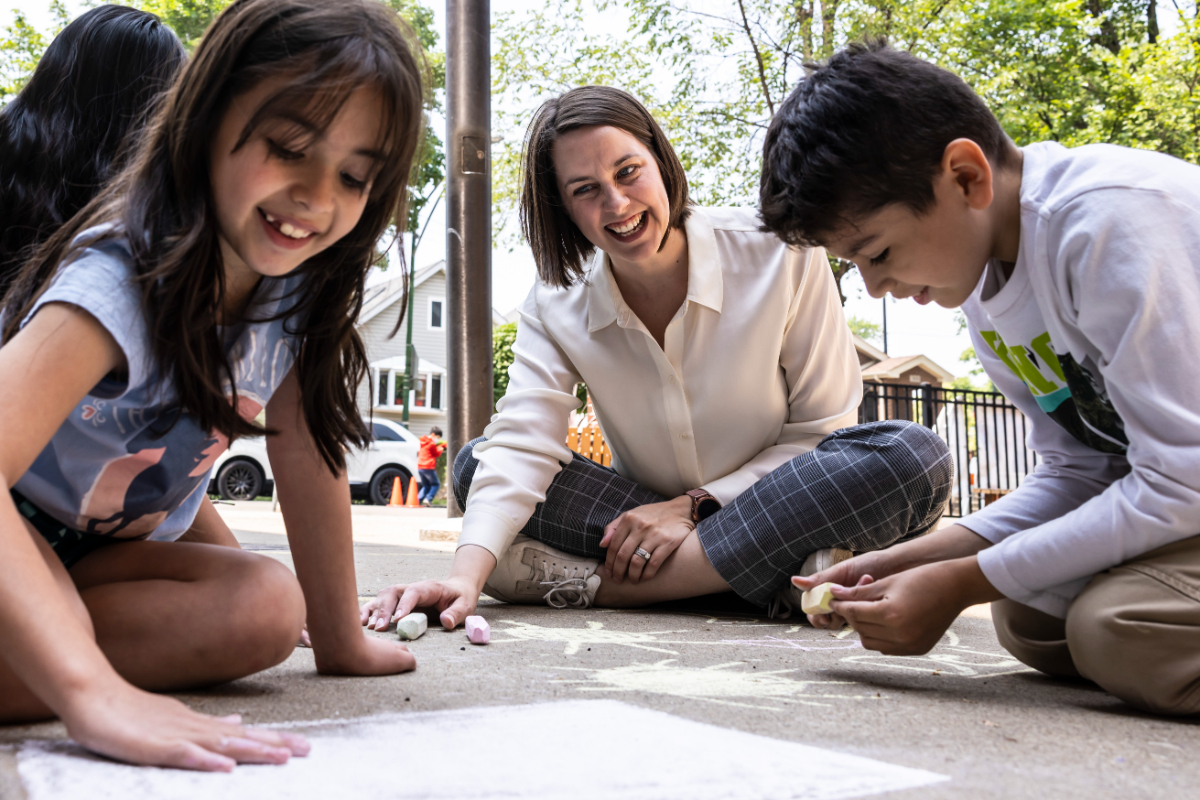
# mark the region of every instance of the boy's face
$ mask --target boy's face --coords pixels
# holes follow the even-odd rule
[[[898,299],[910,297],[923,305],[931,301],[948,308],[958,307],[972,294],[994,249],[994,223],[990,211],[992,197],[990,170],[983,187],[982,174],[964,175],[962,169],[950,168],[942,171],[934,180],[935,203],[924,215],[917,215],[908,207],[897,203],[889,205],[835,233],[826,244],[826,249],[833,255],[856,264],[872,297],[882,297],[889,292]]]

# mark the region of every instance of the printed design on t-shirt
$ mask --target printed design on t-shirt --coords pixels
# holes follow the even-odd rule
[[[89,533],[114,536],[123,539],[139,539],[148,536],[207,479],[214,462],[228,448],[228,439],[222,433],[202,431],[192,416],[176,411],[167,410],[126,443],[128,454],[110,461],[100,470],[81,503],[76,527]],[[258,398],[241,393],[239,397],[239,415],[248,421],[254,420],[264,406]],[[171,435],[169,447],[164,444],[168,431]]]
[[[1048,332],[1043,332],[1028,344],[1008,345],[996,331],[980,331],[980,335],[1002,362],[1023,381],[1042,410],[1061,427],[1083,444],[1101,452],[1123,455],[1127,452],[1128,444],[1123,421],[1112,404],[1103,385],[1088,368],[1077,363],[1069,353],[1057,354],[1053,348]]]

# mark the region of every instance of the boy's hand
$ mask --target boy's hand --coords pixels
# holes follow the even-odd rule
[[[837,586],[833,588],[834,600],[830,607],[858,632],[865,648],[889,655],[919,655],[929,652],[938,642],[962,610],[971,605],[1000,599],[1004,596],[993,587],[980,570],[977,558],[973,556],[910,568],[879,580],[852,587]]]
[[[62,715],[70,736],[86,748],[109,757],[134,764],[211,771],[231,771],[237,763],[283,764],[292,756],[306,756],[310,749],[307,741],[300,735],[240,726],[240,715],[218,718],[195,712],[176,699],[142,691],[117,678],[106,685],[83,694]]]

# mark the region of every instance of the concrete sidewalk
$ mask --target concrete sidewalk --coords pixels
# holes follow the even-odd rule
[[[473,648],[462,633],[434,629],[411,645],[420,665],[414,673],[384,678],[329,678],[316,675],[310,650],[298,649],[283,665],[235,683],[180,697],[198,709],[215,714],[241,713],[255,724],[604,698],[690,720],[949,776],[949,781],[886,794],[890,798],[1070,798],[1200,796],[1200,739],[1195,723],[1154,718],[1135,712],[1089,684],[1059,682],[1025,669],[1000,648],[984,612],[961,617],[935,651],[921,658],[886,657],[863,650],[852,631],[836,635],[788,621],[770,621],[709,600],[671,609],[557,611],[544,607],[507,606],[485,599],[479,608],[493,626],[492,644]],[[360,595],[369,596],[387,585],[444,575],[452,558],[453,542],[421,541],[419,530],[444,523],[444,511],[354,507],[355,547]],[[280,516],[266,502],[218,507],[245,546],[291,564]],[[60,724],[0,728],[0,745],[65,736]],[[0,751],[0,797],[24,798],[12,747]],[[512,742],[513,759],[528,759],[532,769],[554,770],[540,761],[537,741]],[[570,736],[587,718],[567,719],[547,737]],[[596,751],[596,770],[621,769]],[[587,775],[564,776],[565,795]],[[386,742],[363,758],[390,757]]]

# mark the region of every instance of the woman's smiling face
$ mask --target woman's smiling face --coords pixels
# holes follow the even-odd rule
[[[609,126],[591,126],[577,129],[561,135],[554,144],[552,155],[559,192],[568,215],[588,240],[616,261],[635,264],[654,258],[668,231],[671,214],[669,199],[655,158],[646,146],[624,130]]]

